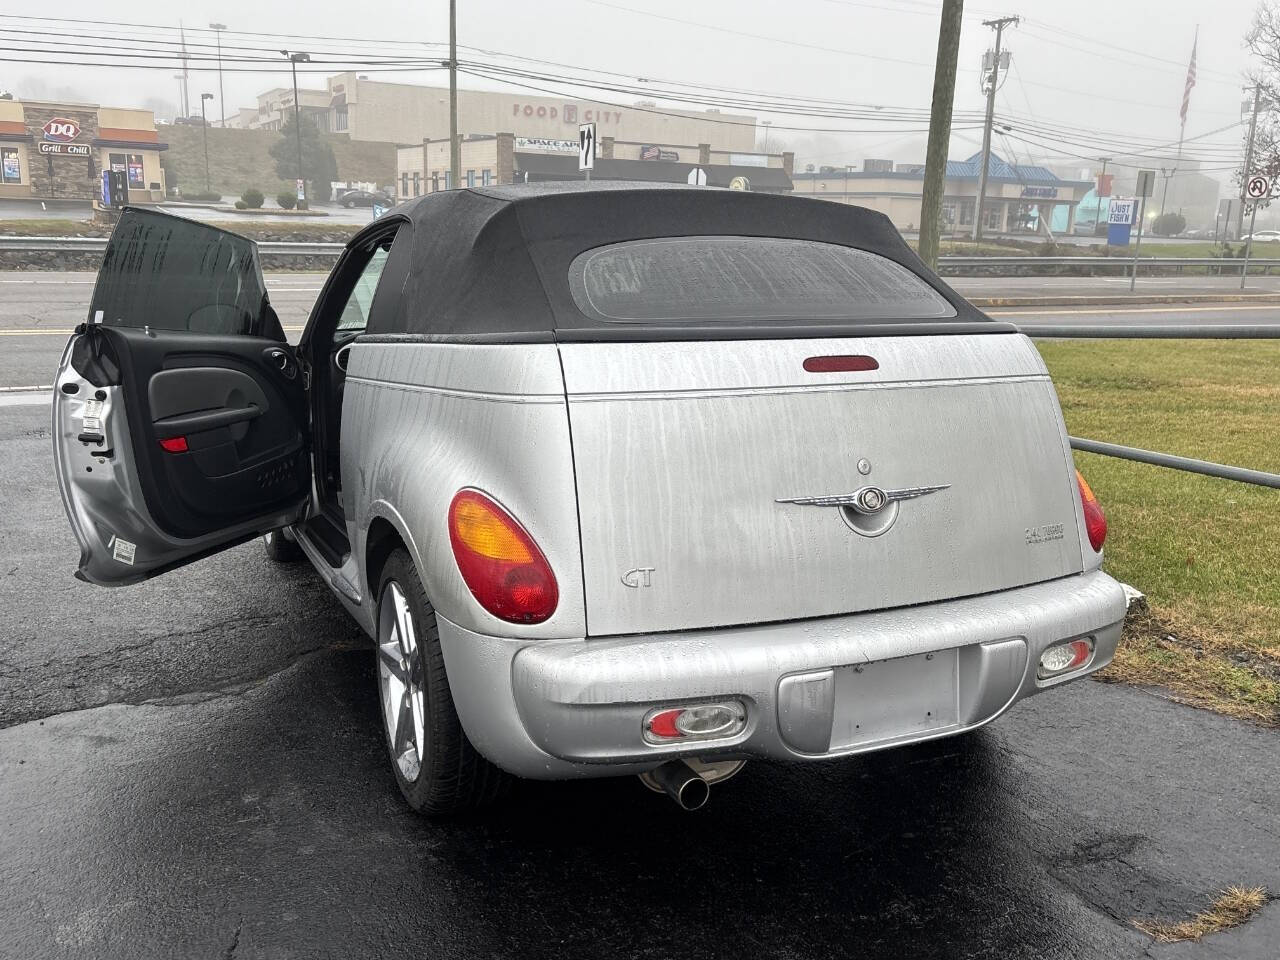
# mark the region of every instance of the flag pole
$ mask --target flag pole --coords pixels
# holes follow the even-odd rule
[[[1177,155],[1180,161],[1182,155],[1186,121],[1189,104],[1190,93],[1196,82],[1198,38],[1199,25],[1196,24],[1193,42],[1193,48],[1186,81],[1184,88],[1184,93],[1180,115],[1180,132]]]

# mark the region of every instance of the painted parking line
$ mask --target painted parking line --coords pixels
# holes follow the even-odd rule
[[[39,392],[25,389],[14,391],[0,392],[0,408],[49,404],[52,398],[52,391],[47,388]]]

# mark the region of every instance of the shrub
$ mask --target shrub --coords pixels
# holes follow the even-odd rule
[[[296,194],[293,192],[285,191],[278,194],[276,198],[277,202],[282,209],[289,210],[294,209],[297,204]]]
[[[1179,213],[1168,212],[1155,218],[1152,224],[1152,232],[1158,236],[1174,236],[1186,230],[1186,218]]]
[[[242,193],[241,198],[246,208],[258,209],[263,206],[265,199],[264,194],[259,190],[255,188],[248,188]]]
[[[184,199],[193,202],[219,202],[223,199],[220,193],[210,192],[192,192],[184,195]]]
[[[248,204],[242,199],[237,199],[234,204],[235,208],[238,210],[243,210],[248,208]]]

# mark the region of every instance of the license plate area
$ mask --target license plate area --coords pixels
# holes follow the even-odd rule
[[[959,725],[959,652],[955,649],[834,668],[834,704],[830,749],[839,750],[872,744],[914,739]]]

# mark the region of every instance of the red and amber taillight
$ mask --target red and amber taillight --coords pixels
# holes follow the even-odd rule
[[[1107,533],[1107,522],[1102,509],[1095,495],[1081,473],[1077,469],[1076,476],[1081,500],[1088,539],[1095,552],[1101,552]]]
[[[449,532],[453,553],[464,582],[484,609],[498,618],[515,623],[539,623],[549,619],[558,604],[558,585],[544,554],[521,524],[494,500],[474,489],[463,489],[455,495],[449,509]]]

